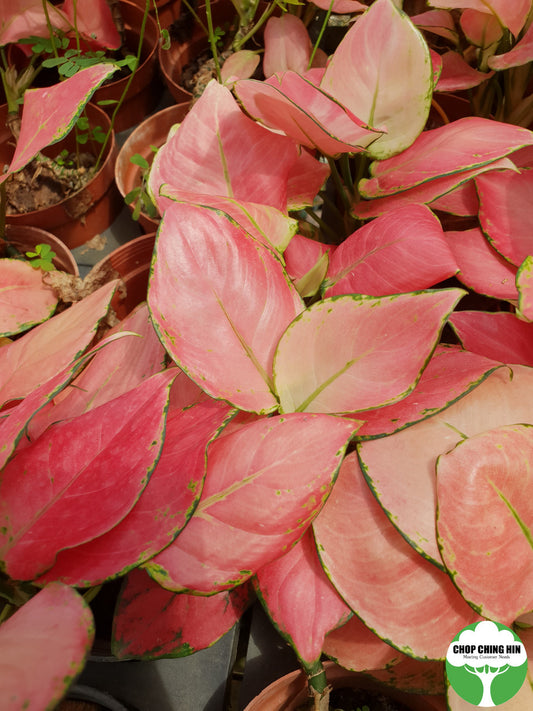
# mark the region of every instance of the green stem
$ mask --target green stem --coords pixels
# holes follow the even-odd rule
[[[58,53],[54,35],[54,30],[50,18],[49,14],[46,0],[42,0],[42,4],[50,39],[54,56],[56,58],[58,58]]]
[[[211,4],[210,0],[205,0],[205,6],[207,22],[209,42],[215,66],[216,76],[217,74],[217,79],[221,84],[221,72],[218,54],[218,50],[214,33],[213,22],[211,10]]]
[[[312,65],[316,52],[318,49],[323,36],[329,22],[332,11],[333,4],[333,0],[331,0],[330,5],[327,11],[323,22],[318,36],[312,50],[308,64],[308,69],[310,69]]]
[[[273,2],[268,5],[255,25],[245,34],[242,37],[238,35],[232,44],[232,48],[236,51],[240,50],[246,43],[260,28],[269,18],[271,16],[278,4],[277,2]]]
[[[329,688],[324,668],[320,660],[308,668],[307,664],[305,670],[308,676],[308,687],[314,700],[314,704],[313,707],[314,711],[326,711],[329,707]]]
[[[207,29],[196,12],[193,6],[189,2],[188,0],[182,0],[183,3],[192,15],[194,19],[196,24],[202,29],[206,36],[209,34]]]
[[[336,244],[338,241],[338,236],[328,223],[324,221],[315,213],[311,207],[305,207],[305,211],[316,223],[320,228],[324,235],[326,235]]]
[[[335,160],[329,156],[327,158],[330,167],[332,179],[333,179],[336,189],[339,194],[346,211],[350,212],[352,207],[351,201],[349,196],[344,186],[340,175]]]

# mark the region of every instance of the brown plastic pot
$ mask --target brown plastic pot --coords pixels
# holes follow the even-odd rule
[[[78,265],[71,251],[62,241],[52,234],[40,228],[32,226],[7,224],[6,227],[6,237],[8,242],[17,249],[20,253],[24,254],[28,251],[34,251],[36,244],[46,244],[50,246],[56,255],[52,261],[57,270],[66,272],[75,276],[79,275]]]
[[[122,104],[115,119],[114,130],[118,133],[131,127],[143,120],[145,116],[155,109],[160,98],[162,88],[158,71],[157,49],[159,41],[159,30],[154,18],[149,14],[147,18],[141,54],[141,60]],[[135,3],[128,0],[121,0],[119,4],[124,22],[127,48],[136,55],[140,36],[140,30],[144,13],[144,3],[142,9]],[[105,84],[95,92],[92,101],[97,104],[102,101],[119,100],[130,77],[127,76]],[[114,113],[116,104],[103,105],[102,107],[110,117]]]
[[[150,146],[160,147],[166,142],[168,134],[173,125],[180,122],[185,118],[190,106],[189,102],[173,105],[154,114],[143,121],[130,135],[119,152],[115,166],[115,179],[117,187],[123,198],[136,187],[141,186],[141,169],[130,160],[133,156],[139,154],[150,163],[155,155]],[[139,216],[139,224],[145,232],[151,232],[156,230],[160,219],[151,218],[148,214],[141,212]],[[134,205],[127,205],[133,211]]]
[[[166,28],[173,22],[179,18],[181,9],[181,0],[156,0],[157,14],[161,27]],[[145,5],[145,0],[132,0],[135,4],[144,9]],[[151,4],[150,14],[155,17],[155,12],[153,8],[153,0],[150,0]]]
[[[391,699],[400,702],[413,711],[446,711],[447,706],[443,696],[434,696],[411,694],[393,689],[378,683],[360,673],[348,671],[331,662],[326,662],[324,666],[328,681],[334,688],[361,688],[371,690],[378,690],[389,695]],[[273,682],[247,705],[245,711],[296,711],[300,705],[305,703],[308,698],[307,679],[304,673],[300,671],[295,671]]]
[[[49,207],[24,213],[6,215],[6,223],[15,225],[38,226],[52,233],[72,249],[82,244],[109,227],[122,209],[123,203],[114,181],[114,166],[118,151],[113,131],[106,147],[102,164],[95,176],[83,188],[67,198]],[[0,107],[0,165],[10,164],[14,150],[13,139],[5,123],[7,116],[7,105]],[[99,126],[105,131],[109,130],[110,120],[106,113],[93,104],[88,104],[85,110],[91,127]],[[71,132],[65,139],[43,150],[48,157],[55,157],[65,148],[70,151],[75,150],[76,144],[75,133]],[[101,145],[97,144],[94,150],[99,151]],[[88,150],[88,143],[83,150]]]

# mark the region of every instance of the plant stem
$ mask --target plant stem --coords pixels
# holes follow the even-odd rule
[[[216,40],[214,32],[212,15],[211,10],[211,4],[210,0],[206,0],[205,3],[209,42],[215,66],[215,69],[218,81],[221,82],[221,75],[220,64],[218,54],[218,49],[216,44]]]
[[[271,16],[278,4],[277,2],[272,2],[266,8],[257,22],[247,33],[242,36],[238,33],[232,44],[232,48],[236,51],[240,50],[246,43],[260,28],[269,18]]]
[[[318,49],[323,36],[328,24],[332,11],[333,4],[333,0],[331,0],[330,4],[325,16],[318,36],[311,53],[308,64],[308,69],[310,69],[312,65],[316,52]]]
[[[306,671],[308,675],[308,686],[314,701],[313,711],[327,711],[329,707],[329,689],[324,668],[320,660],[310,667],[306,667]]]
[[[54,31],[50,18],[49,14],[46,0],[42,0],[42,4],[50,39],[54,56],[56,58],[58,58],[58,54],[57,47],[55,42]]]
[[[352,204],[350,198],[343,183],[337,167],[336,161],[332,158],[328,156],[327,158],[330,168],[331,172],[331,176],[334,182],[337,191],[347,212],[351,212]]]

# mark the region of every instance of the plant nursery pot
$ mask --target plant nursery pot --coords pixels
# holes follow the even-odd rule
[[[141,54],[141,60],[115,119],[114,130],[118,133],[134,126],[141,121],[156,107],[160,97],[162,88],[159,77],[157,61],[157,50],[159,39],[159,32],[157,24],[152,16],[148,15],[145,28],[145,34]],[[140,30],[144,13],[144,2],[141,9],[136,3],[127,0],[121,0],[119,4],[126,32],[126,47],[136,55],[140,34]],[[97,104],[102,101],[119,100],[129,80],[127,76],[103,85],[94,93],[92,101]],[[111,117],[115,109],[115,104],[101,106],[107,114]]]
[[[66,698],[61,701],[57,707],[57,711],[136,711],[131,706],[127,706],[122,703],[107,693],[98,689],[80,684],[77,684],[70,688]]]
[[[119,191],[123,197],[136,187],[141,186],[141,168],[130,161],[133,156],[139,154],[150,163],[155,155],[150,146],[160,147],[166,142],[168,134],[173,125],[180,122],[185,118],[190,106],[189,102],[169,106],[146,119],[130,134],[119,152],[115,166],[115,180]],[[152,218],[142,211],[139,216],[139,223],[145,232],[152,232],[156,230],[159,223],[159,218]],[[127,206],[133,211],[134,206],[131,204]]]
[[[95,265],[94,270],[99,269],[106,271],[113,270],[118,273],[125,285],[126,289],[125,295],[120,293],[120,289],[114,296],[111,305],[119,319],[123,319],[140,303],[146,300],[151,261],[156,237],[155,233],[142,235],[120,246]]]
[[[346,688],[379,691],[402,704],[411,711],[446,711],[446,703],[443,696],[434,696],[411,694],[393,689],[378,683],[363,674],[349,671],[338,666],[332,662],[326,662],[324,666],[329,684],[335,689]],[[266,688],[246,706],[245,711],[295,711],[308,700],[307,679],[304,673],[298,670],[278,679]]]
[[[101,167],[94,177],[79,191],[55,204],[45,208],[24,213],[19,213],[6,215],[7,224],[30,226],[36,225],[54,234],[71,249],[83,244],[97,234],[109,227],[122,209],[123,203],[114,181],[114,165],[118,151],[113,131],[108,142]],[[11,133],[5,124],[7,113],[7,105],[0,107],[0,165],[9,164],[14,151]],[[85,110],[91,126],[99,126],[106,132],[110,125],[109,116],[98,107],[89,103]],[[43,153],[50,157],[56,156],[65,148],[70,151],[74,151],[76,144],[74,132],[71,132],[65,139],[43,150]]]
[[[52,248],[56,255],[52,261],[57,270],[63,271],[76,276],[79,276],[78,266],[72,253],[64,243],[54,235],[40,228],[32,226],[7,224],[6,227],[6,235],[8,242],[14,246],[19,252],[34,251],[36,244],[47,244]]]
[[[179,18],[181,9],[181,0],[156,0],[157,14],[161,27],[166,28],[173,22]],[[145,0],[132,0],[135,4],[144,9],[145,5]],[[151,4],[150,14],[155,17],[155,12],[153,6],[153,0],[150,0]]]

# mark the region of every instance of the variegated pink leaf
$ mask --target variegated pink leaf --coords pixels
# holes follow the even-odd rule
[[[326,299],[313,305],[295,319],[280,339],[274,362],[274,381],[282,412],[319,412],[340,413],[357,412],[391,404],[400,400],[413,390],[436,345],[445,320],[463,294],[461,290],[452,289],[394,295],[380,298],[350,295]]]
[[[461,594],[485,617],[510,625],[519,616],[533,609],[533,485],[531,459],[533,454],[533,425],[509,425],[485,432],[459,442],[454,449],[440,456],[437,462],[437,493],[438,505],[437,528],[442,557]]]
[[[50,87],[27,90],[24,95],[24,101],[20,131],[15,152],[8,168],[0,177],[0,184],[11,174],[23,168],[41,149],[60,140],[70,131],[85,105],[98,87],[118,68],[114,64],[95,64],[82,70],[72,77]]]
[[[321,188],[325,183],[330,173],[330,169],[327,164],[319,161],[311,155],[309,151],[302,149],[297,160],[289,172],[287,207],[288,210],[299,210],[308,206],[312,206],[315,198]]]
[[[470,180],[458,186],[448,193],[431,201],[430,203],[431,209],[448,213],[458,216],[477,216],[479,209],[479,201],[474,181]]]
[[[533,60],[533,27],[530,25],[524,35],[511,50],[502,54],[493,55],[488,61],[489,66],[495,70],[503,70],[524,65]]]
[[[263,68],[264,74],[267,78],[276,73],[291,70],[303,75],[307,71],[311,52],[311,43],[307,29],[302,20],[298,17],[289,13],[284,13],[279,17],[270,17],[265,27],[264,36],[265,51],[263,57]]]
[[[473,436],[488,429],[516,422],[533,422],[533,407],[531,397],[533,393],[533,372],[527,367],[513,366],[513,373],[506,368],[497,369],[475,388],[446,409],[389,437],[360,444],[358,450],[361,464],[369,485],[393,524],[416,551],[442,567],[442,560],[437,544],[435,532],[436,498],[435,464],[438,456],[454,447],[461,438]]]
[[[292,140],[264,130],[242,112],[228,88],[212,81],[173,135],[159,150],[150,170],[149,185],[162,215],[170,202],[168,198],[160,197],[160,187],[167,183],[172,189],[175,197],[181,192],[228,197],[252,203],[269,205],[283,211],[287,204],[287,182],[290,169],[297,159],[297,149]]]
[[[380,296],[428,288],[454,275],[457,271],[457,265],[452,253],[445,240],[440,222],[428,208],[422,205],[408,205],[391,211],[360,228],[339,245],[330,259],[325,292],[326,297],[352,293]]]
[[[345,624],[333,630],[327,634],[323,648],[323,652],[331,659],[344,668],[358,672],[381,669],[397,664],[404,656],[401,652],[385,642],[364,624],[357,616],[353,615]]]
[[[273,411],[277,406],[272,379],[272,363],[274,350],[283,331],[304,306],[275,255],[223,215],[204,208],[176,203],[166,211],[159,230],[148,297],[151,315],[162,342],[179,366],[213,397],[226,399],[242,409],[263,412]]]
[[[376,409],[359,415],[363,422],[357,433],[358,440],[370,439],[394,433],[438,413],[463,396],[482,382],[495,368],[502,367],[499,363],[450,345],[438,346],[412,393],[401,401],[393,405]]]
[[[437,128],[423,132],[412,146],[397,156],[373,164],[372,178],[360,182],[361,193],[368,198],[372,198],[394,194],[433,180],[486,165],[508,155],[525,146],[533,145],[533,132],[517,126],[477,117],[466,117]]]
[[[516,276],[516,283],[519,295],[518,306],[521,316],[529,321],[533,321],[533,283],[532,279],[533,273],[533,256],[528,256],[520,266]]]
[[[516,36],[517,36],[526,21],[530,7],[530,0],[514,0],[512,3],[507,0],[431,0],[431,5],[437,8],[456,9],[472,9],[489,14],[493,15]]]
[[[460,91],[476,87],[493,76],[494,72],[482,72],[475,69],[468,64],[458,52],[451,50],[441,55],[442,63],[442,70],[437,84],[435,88],[436,91],[447,92]]]
[[[94,631],[92,613],[80,594],[71,588],[57,583],[43,589],[0,626],[0,695],[4,711],[17,711],[23,709],[45,709],[54,708],[64,695],[70,683],[81,672],[93,641]]]
[[[451,41],[453,44],[458,45],[459,38],[453,17],[449,11],[445,10],[429,10],[416,15],[411,16],[411,20],[419,29],[430,32]]]
[[[313,524],[319,554],[325,569],[342,597],[371,630],[404,653],[422,659],[443,659],[450,641],[458,630],[480,618],[458,593],[448,575],[416,553],[394,528],[367,486],[358,464],[356,453],[351,453],[344,461],[334,488],[326,504]],[[428,624],[432,634],[427,634]]]
[[[50,287],[43,283],[42,277],[43,273],[40,269],[34,269],[28,262],[15,259],[0,259],[0,337],[13,335],[23,332],[47,319],[53,314],[58,300],[56,294]]]
[[[34,443],[16,454],[4,468],[0,488],[0,513],[2,521],[0,532],[0,553],[6,573],[16,580],[32,580],[52,566],[58,551],[86,542],[110,530],[130,511],[142,492],[158,459],[162,443],[169,386],[176,373],[168,370],[149,378],[135,389],[76,418],[53,426]]]
[[[209,597],[169,592],[153,581],[144,571],[138,569],[130,572],[121,591],[114,619],[112,647],[114,655],[120,659],[134,658],[139,659],[156,659],[162,657],[184,657],[211,646],[235,625],[251,601],[253,591],[248,583]]]
[[[496,16],[480,10],[467,8],[461,12],[460,21],[461,28],[469,42],[481,48],[487,48],[496,43],[501,39],[503,33],[503,29]]]
[[[345,153],[360,152],[381,135],[381,131],[373,128],[362,121],[352,111],[309,80],[289,70],[280,75],[275,75],[266,81],[248,80],[237,82],[235,86],[235,93],[247,112],[256,120],[270,128],[281,131],[305,147],[318,150],[326,155],[335,156]]]
[[[321,508],[330,491],[349,439],[356,428],[345,420],[327,415],[296,414],[262,419],[245,425],[213,441],[209,447],[207,475],[199,505],[181,535],[167,548],[144,566],[161,585],[177,591],[196,591],[208,594],[233,587],[245,581],[266,564],[279,557],[301,538]]]
[[[476,186],[480,202],[479,218],[481,226],[495,249],[513,264],[518,267],[528,255],[533,253],[533,219],[529,205],[533,198],[533,169],[525,169],[518,173],[507,171],[499,171],[476,177]]]
[[[293,238],[284,253],[285,266],[290,277],[293,281],[302,298],[313,296],[319,291],[327,272],[330,256],[334,249],[334,245],[327,245],[297,234]]]
[[[309,528],[301,540],[283,556],[259,569],[254,580],[256,590],[266,610],[278,631],[290,643],[308,673],[320,659],[326,633],[343,623],[352,613],[332,586],[323,569],[318,558],[313,537]]]
[[[36,327],[22,337],[0,349],[0,372],[2,376],[0,383],[0,405],[8,400],[22,398],[62,370],[85,350],[95,336],[98,325],[107,312],[118,281],[114,281],[105,285],[89,296]]]
[[[481,230],[476,227],[471,229],[459,231],[449,231],[445,233],[445,238],[456,260],[459,267],[458,279],[464,284],[478,293],[501,299],[514,300],[518,299],[518,292],[515,284],[516,268],[507,261],[492,248]]]
[[[472,311],[462,311],[451,315],[450,323],[465,349],[503,363],[528,365],[533,367],[533,324],[520,320],[514,313],[500,312],[495,313]]]
[[[83,544],[59,552],[52,568],[39,578],[38,583],[56,580],[72,585],[93,586],[111,578],[116,577],[145,562],[165,548],[179,533],[189,520],[200,497],[205,473],[205,455],[207,444],[218,432],[233,411],[223,402],[209,400],[189,407],[183,410],[171,410],[167,416],[163,446],[160,457],[140,498],[129,513],[109,531]]]

